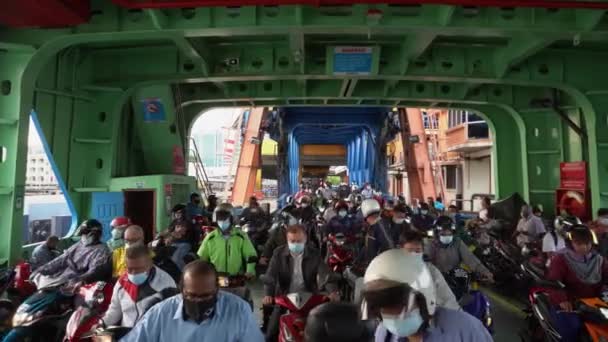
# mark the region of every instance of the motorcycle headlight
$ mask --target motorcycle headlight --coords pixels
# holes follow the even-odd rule
[[[25,325],[30,322],[34,320],[34,316],[29,313],[25,312],[18,312],[13,316],[12,323],[13,327],[16,327]]]
[[[434,233],[432,229],[427,231],[427,236],[429,237],[433,237],[434,235]]]
[[[601,314],[605,317],[604,318],[608,319],[608,309],[606,308],[602,308],[600,307],[599,309]]]

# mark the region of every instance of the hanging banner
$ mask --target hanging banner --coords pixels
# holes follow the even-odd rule
[[[185,174],[185,160],[183,152],[182,147],[177,145],[173,147],[173,173],[182,175]]]
[[[148,98],[142,100],[144,117],[144,122],[150,123],[157,122],[164,122],[166,119],[165,112],[163,104],[159,98]]]

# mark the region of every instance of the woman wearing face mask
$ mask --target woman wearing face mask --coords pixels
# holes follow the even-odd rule
[[[124,246],[124,233],[126,229],[131,223],[129,218],[124,216],[120,216],[113,219],[110,225],[112,229],[111,232],[111,238],[106,242],[111,251]]]
[[[396,342],[400,341],[419,342],[491,342],[492,338],[487,331],[477,319],[463,312],[442,307],[437,305],[436,294],[431,274],[418,257],[406,254],[398,250],[390,250],[376,257],[370,264],[365,274],[364,281],[365,285],[364,296],[366,303],[364,307],[363,318],[367,319],[373,317],[381,319],[381,323],[375,331],[375,342]]]
[[[474,272],[480,273],[487,281],[493,281],[493,275],[468,248],[460,239],[454,236],[454,232],[455,228],[453,223],[449,217],[445,216],[440,216],[435,223],[435,230],[437,238],[432,243],[428,245],[426,253],[433,264],[443,273],[449,272],[463,263]]]
[[[393,213],[390,219],[384,221],[388,222],[389,230],[391,235],[394,239],[394,241],[398,241],[400,234],[406,231],[411,231],[412,229],[408,221],[407,216],[407,206],[399,204],[393,209]]]
[[[437,299],[437,305],[447,308],[457,310],[462,310],[457,300],[442,274],[431,262],[424,261],[423,252],[423,237],[420,233],[413,231],[403,231],[400,237],[400,241],[403,251],[407,254],[415,257],[426,265],[432,277]]]
[[[114,326],[133,327],[138,320],[155,304],[169,297],[178,293],[176,284],[171,276],[158,267],[154,266],[148,249],[144,244],[139,244],[126,249],[126,261],[127,273],[121,276],[116,283],[114,287],[111,303],[102,320],[102,324],[106,326]]]

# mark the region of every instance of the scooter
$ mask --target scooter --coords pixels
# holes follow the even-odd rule
[[[445,277],[446,280],[453,292],[460,305],[464,311],[479,319],[490,333],[493,334],[493,321],[491,311],[491,305],[487,296],[473,286],[472,281],[480,279],[474,274],[469,274],[465,269],[457,268],[448,273]]]
[[[328,266],[333,272],[341,274],[346,268],[351,265],[354,259],[354,252],[352,247],[357,240],[356,236],[347,236],[341,233],[336,234],[330,234],[327,239],[328,241]]]
[[[322,295],[307,293],[292,293],[287,295],[275,297],[275,304],[287,311],[285,314],[281,315],[279,322],[279,342],[304,342],[304,332],[307,317],[310,311],[316,307],[330,300],[327,297]]]
[[[77,307],[68,320],[64,342],[73,342],[78,341],[82,338],[83,334],[90,332],[99,321],[107,310],[110,304],[112,295],[113,288],[110,283],[100,281],[95,283],[85,285],[81,287],[76,295],[75,300]]]

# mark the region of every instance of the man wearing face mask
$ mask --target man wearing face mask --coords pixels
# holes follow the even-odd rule
[[[263,305],[272,305],[275,296],[304,292],[317,293],[321,290],[317,282],[318,274],[322,277],[330,272],[319,251],[307,243],[306,227],[300,225],[294,225],[287,228],[287,245],[282,246],[275,249],[264,278],[265,288],[265,296],[263,300]],[[275,307],[269,319],[266,337],[267,342],[275,342],[279,332],[279,319],[283,310],[279,307]],[[332,300],[336,301],[340,299],[336,284],[331,283],[326,286]]]
[[[234,225],[233,208],[231,204],[227,203],[222,203],[216,209],[214,215],[218,228],[206,236],[198,252],[200,258],[213,264],[218,272],[227,274],[231,276],[242,274],[251,279],[255,277],[255,268],[257,261],[257,253],[247,234],[241,231],[239,227]],[[245,293],[242,297],[247,297],[249,293]]]
[[[430,342],[489,342],[493,339],[480,321],[467,313],[438,306],[432,277],[429,271],[418,258],[398,250],[391,250],[385,252],[374,259],[366,271],[364,279],[365,285],[364,297],[366,302],[364,307],[363,318],[381,318],[381,323],[377,328],[375,334],[375,342],[419,341]]]
[[[433,280],[437,301],[437,305],[443,307],[456,310],[460,310],[461,308],[455,296],[446,281],[442,273],[430,262],[424,261],[423,254],[423,237],[419,232],[406,230],[401,233],[400,242],[402,246],[402,250],[407,254],[412,255],[425,264],[428,269]]]
[[[121,276],[126,273],[127,269],[126,256],[126,252],[127,248],[136,246],[137,245],[144,245],[144,234],[143,230],[140,226],[132,225],[125,230],[124,235],[125,245],[119,248],[115,249],[112,253],[113,278],[117,278]]]
[[[352,216],[348,212],[348,204],[344,201],[340,201],[336,203],[334,210],[338,214],[332,218],[326,225],[324,231],[325,236],[332,234],[336,234],[341,233],[345,235],[351,235],[353,236],[360,233],[360,226]]]
[[[419,213],[413,216],[411,223],[413,227],[422,232],[425,232],[433,228],[434,216],[430,215],[429,206],[427,203],[421,203]]]
[[[399,204],[394,208],[392,216],[390,219],[385,220],[386,225],[389,227],[390,235],[394,237],[397,242],[399,235],[406,231],[411,231],[412,229],[410,225],[407,221],[407,207],[403,205]]]
[[[297,210],[296,216],[300,218],[304,223],[310,223],[315,221],[317,213],[315,209],[312,205],[312,199],[307,195],[300,198],[299,202],[299,206]]]
[[[153,265],[151,254],[147,247],[143,243],[129,246],[126,250],[126,264],[127,272],[120,277],[114,286],[111,303],[101,322],[105,326],[114,326],[133,327],[138,320],[154,305],[171,296],[177,294],[177,287],[173,279],[165,272],[159,268]]]
[[[124,246],[124,234],[126,229],[131,223],[128,217],[121,216],[113,219],[110,224],[111,228],[112,228],[111,233],[111,238],[107,242],[108,247],[113,251],[116,249]]]
[[[460,239],[454,237],[455,226],[449,217],[445,216],[439,216],[435,223],[435,230],[437,238],[427,246],[426,254],[434,265],[443,273],[449,272],[463,263],[474,272],[480,273],[488,281],[493,281],[493,275],[468,248]]]
[[[111,253],[106,244],[101,242],[101,238],[103,227],[99,221],[92,219],[83,222],[78,228],[77,233],[80,237],[80,241],[74,244],[61,255],[45,265],[41,266],[31,277],[39,279],[34,281],[44,282],[52,279],[54,283],[60,283],[72,285],[79,288],[80,285],[97,281],[106,281],[110,279],[112,271],[111,257]],[[38,278],[37,275],[47,279],[46,280]],[[42,287],[39,282],[38,287]]]
[[[255,228],[262,228],[265,222],[265,214],[261,208],[256,197],[252,196],[249,200],[249,206],[242,211],[241,218],[241,224],[247,223],[251,225]]]
[[[527,244],[534,243],[539,243],[546,232],[544,224],[542,219],[532,214],[530,206],[524,205],[521,209],[521,218],[514,233],[518,246],[523,247]]]
[[[192,193],[190,196],[190,201],[186,206],[186,219],[190,222],[192,222],[193,218],[198,215],[203,216],[208,216],[208,214],[203,206],[201,206],[201,196],[197,193]]]
[[[213,265],[201,260],[191,262],[185,267],[181,285],[181,294],[168,299],[151,308],[129,334],[120,341],[127,342],[164,342],[168,341],[191,342],[263,342],[264,338],[249,305],[245,301],[230,293],[218,290],[218,275]]]

